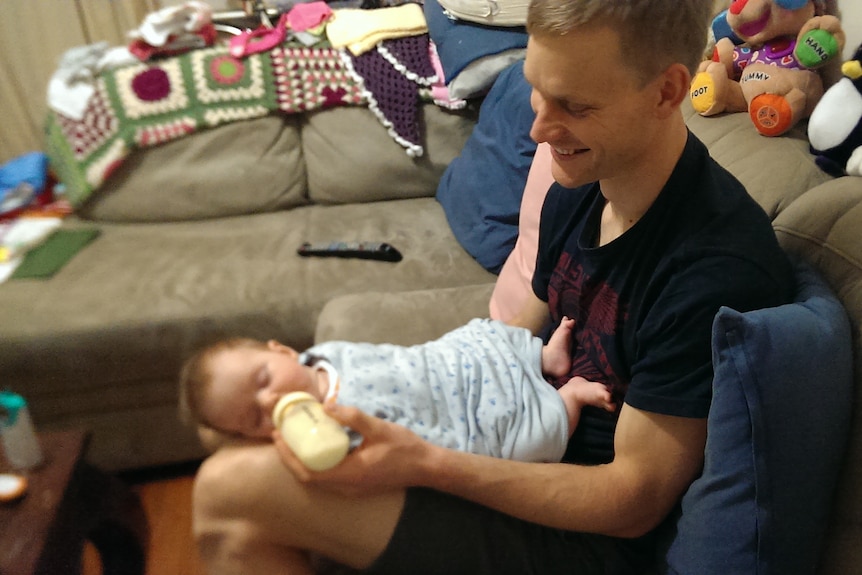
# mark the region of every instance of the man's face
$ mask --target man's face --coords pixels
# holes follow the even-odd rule
[[[529,40],[525,65],[525,76],[532,86],[531,103],[536,115],[530,136],[538,142],[546,142],[552,147],[552,172],[556,181],[569,188],[597,181],[637,176],[637,172],[647,163],[648,142],[655,118],[652,108],[656,103],[657,94],[655,81],[643,86],[624,62],[620,53],[617,34],[607,27],[578,29],[562,36],[543,35],[533,36]]]
[[[279,398],[289,392],[304,391],[319,396],[319,386],[315,370],[299,363],[297,353],[291,349],[272,342],[267,349],[236,348],[217,353],[210,359],[209,368],[213,375],[201,409],[203,418],[218,429],[250,437],[268,438],[274,429],[271,417],[272,411]]]

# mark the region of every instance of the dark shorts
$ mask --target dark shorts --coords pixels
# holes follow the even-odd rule
[[[399,575],[523,575],[588,574],[617,575],[642,574],[653,564],[654,550],[652,543],[644,539],[630,540],[557,530],[522,521],[453,496],[425,489],[410,489],[407,494],[404,510],[388,547],[367,573]]]

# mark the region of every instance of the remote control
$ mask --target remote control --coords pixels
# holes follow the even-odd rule
[[[366,259],[393,262],[402,261],[402,254],[395,248],[388,243],[374,242],[332,242],[314,243],[304,242],[297,251],[300,256],[333,257]]]

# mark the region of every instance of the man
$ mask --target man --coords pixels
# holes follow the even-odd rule
[[[364,443],[339,466],[324,473],[309,473],[277,438],[275,447],[222,449],[203,465],[195,488],[195,524],[202,555],[211,573],[314,574],[311,557],[319,555],[371,573],[413,574],[642,573],[655,559],[655,535],[702,466],[711,389],[710,332],[712,318],[722,304],[745,310],[787,302],[793,277],[764,213],[687,130],[680,109],[704,47],[711,3],[700,0],[533,0],[529,10],[525,75],[533,86],[532,103],[537,115],[531,136],[552,146],[554,184],[543,209],[534,290],[536,294],[513,322],[538,332],[568,316],[575,319],[573,363],[569,376],[607,383],[623,406],[613,415],[585,411],[564,464],[522,463],[461,453],[432,446],[405,429],[347,407],[333,408],[332,415],[364,436]]]

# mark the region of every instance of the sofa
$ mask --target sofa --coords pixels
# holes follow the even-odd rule
[[[301,350],[313,344],[317,315],[327,301],[337,296],[371,290],[403,291],[490,283],[494,277],[459,247],[434,196],[438,179],[468,138],[476,118],[468,111],[448,112],[430,103],[422,109],[426,151],[421,158],[409,158],[366,107],[346,107],[306,116],[270,116],[229,124],[129,156],[87,203],[64,221],[64,227],[97,229],[100,234],[50,279],[14,279],[0,285],[0,370],[3,385],[25,396],[38,429],[83,425],[93,433],[88,456],[97,465],[114,470],[140,468],[199,459],[205,454],[194,433],[177,418],[177,374],[183,359],[202,343],[231,333],[277,340]],[[403,254],[401,262],[299,257],[297,250],[304,242],[386,241]]]

